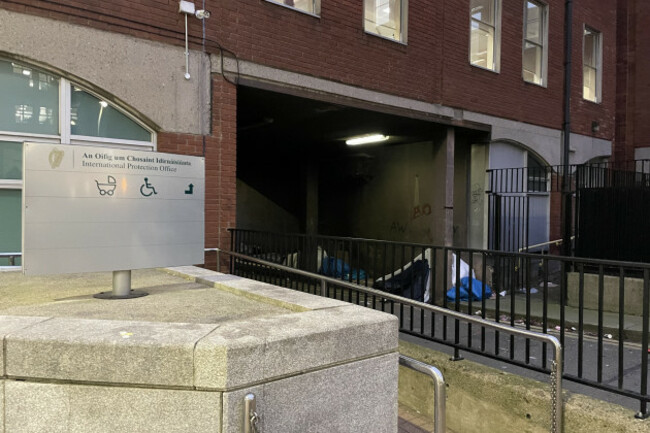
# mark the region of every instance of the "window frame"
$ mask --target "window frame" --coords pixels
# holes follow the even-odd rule
[[[470,19],[468,48],[468,61],[471,66],[484,70],[496,73],[500,73],[501,35],[501,22],[502,0],[490,0],[492,3],[494,11],[494,23],[492,24],[479,20],[473,19],[472,8],[472,0],[469,1],[469,17]],[[472,62],[472,50],[473,46],[472,41],[472,27],[474,22],[491,27],[494,31],[494,39],[492,44],[493,54],[493,68],[490,68],[479,65]]]
[[[522,78],[525,82],[543,87],[547,87],[548,55],[548,39],[549,7],[547,4],[538,0],[525,0],[524,5],[522,55]],[[525,49],[527,43],[534,45],[542,49],[541,68],[541,82],[539,83],[525,79],[524,64]],[[532,3],[540,8],[540,31],[543,32],[540,44],[527,38],[528,22],[528,3]]]
[[[598,104],[602,102],[602,75],[603,37],[601,32],[585,24],[583,27],[582,50],[582,98],[583,100]],[[596,46],[594,48],[595,65],[587,65],[585,62],[585,40],[587,33],[588,32],[595,36],[594,42]],[[585,69],[588,68],[595,71],[595,79],[594,92],[595,98],[591,99],[585,96]]]
[[[307,15],[317,18],[321,18],[321,0],[311,0],[313,4],[314,11],[316,11],[312,13],[294,6],[284,4],[282,0],[263,0],[268,3],[269,3],[289,9]]]
[[[408,0],[398,0],[400,3],[400,24],[399,39],[391,38],[366,29],[366,3],[368,0],[363,0],[362,27],[364,33],[376,37],[397,43],[404,45],[408,45]],[[377,0],[370,0],[373,1]]]
[[[0,61],[5,62],[16,63],[27,68],[44,72],[59,77],[59,98],[58,102],[59,114],[58,134],[46,134],[0,130],[0,141],[15,142],[34,142],[56,144],[102,146],[109,146],[117,148],[157,151],[157,135],[155,131],[130,112],[96,92],[82,85],[72,82],[55,72],[20,61],[5,57],[0,57]],[[110,106],[123,114],[150,133],[150,141],[141,141],[100,137],[91,137],[71,135],[71,94],[73,85],[92,95],[107,102]],[[0,190],[9,190],[22,191],[24,184],[22,179],[8,179],[0,178]],[[20,266],[13,266],[19,269]]]

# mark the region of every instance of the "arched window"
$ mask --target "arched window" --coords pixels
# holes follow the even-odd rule
[[[22,149],[22,142],[32,141],[67,144],[102,145],[136,148],[144,150],[155,150],[156,133],[119,107],[107,101],[97,94],[64,78],[23,63],[0,58],[0,136],[0,253],[17,253],[21,251]],[[0,256],[0,266],[7,266],[10,260]],[[17,259],[16,264],[22,263]]]

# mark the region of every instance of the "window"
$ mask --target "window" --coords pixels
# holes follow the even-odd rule
[[[95,143],[154,149],[155,134],[117,107],[65,79],[17,62],[0,59],[0,138],[0,252],[11,253],[21,252],[22,151],[24,141],[33,141],[68,144],[88,144]],[[7,266],[10,261],[6,258],[0,258],[0,266]],[[16,259],[15,264],[20,265],[22,260]]]
[[[524,26],[523,57],[522,61],[523,71],[523,79],[528,82],[540,85],[545,85],[546,75],[547,49],[546,51],[547,39],[547,7],[539,2],[529,0],[526,3],[524,14]]]
[[[320,8],[321,0],[266,0],[270,2],[278,4],[288,7],[293,8],[306,13],[314,15],[320,15]]]
[[[601,33],[600,33],[585,26],[583,38],[583,98],[593,102],[599,102],[601,98]]]
[[[406,41],[406,31],[407,27],[406,23],[407,13],[407,0],[364,0],[364,30],[369,33],[372,33],[386,38],[405,43]]]
[[[529,152],[527,152],[527,192],[548,192],[548,167],[535,157]]]
[[[101,137],[116,139],[147,141],[151,141],[151,133],[117,109],[111,106],[105,101],[98,98],[78,87],[73,85],[71,95],[70,124],[72,136]]]
[[[470,63],[473,65],[498,72],[499,66],[499,42],[500,30],[499,26],[500,16],[500,0],[470,0]]]

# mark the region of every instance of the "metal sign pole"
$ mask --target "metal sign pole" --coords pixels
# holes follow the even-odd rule
[[[128,299],[142,297],[149,294],[145,292],[131,290],[131,270],[122,270],[118,271],[113,271],[112,286],[112,292],[102,292],[94,295],[95,298],[104,299]]]

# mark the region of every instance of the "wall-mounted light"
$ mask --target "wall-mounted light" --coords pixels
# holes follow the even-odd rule
[[[197,18],[201,20],[208,19],[211,15],[209,11],[205,10],[196,10],[194,3],[184,0],[180,0],[179,5],[179,13],[185,14],[185,42],[186,72],[184,76],[186,80],[190,80],[189,67],[189,58],[188,35],[188,23],[187,19],[188,15],[193,15]]]
[[[599,131],[600,127],[599,122],[597,121],[592,121],[591,125],[591,129],[593,133],[597,133]]]
[[[346,140],[346,144],[351,146],[380,142],[388,140],[390,137],[382,134],[376,133],[368,134],[360,136],[352,137]]]
[[[200,19],[201,20],[210,18],[211,13],[209,11],[205,10],[196,10],[194,14],[196,18]]]

